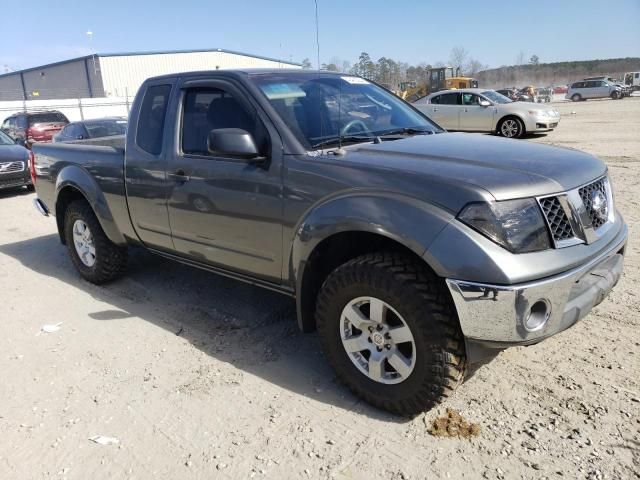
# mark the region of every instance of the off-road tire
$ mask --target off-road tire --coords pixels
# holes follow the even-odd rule
[[[66,210],[64,224],[64,235],[68,251],[72,261],[82,277],[91,283],[100,284],[111,281],[123,275],[126,270],[127,260],[127,248],[116,246],[105,234],[94,212],[85,200],[76,200],[69,205]],[[79,257],[74,244],[73,227],[75,220],[81,220],[85,222],[91,232],[96,253],[96,260],[92,267],[86,266]]]
[[[466,366],[466,360],[463,337],[451,298],[442,280],[414,259],[402,254],[391,252],[382,252],[360,256],[340,266],[329,275],[322,286],[317,299],[316,312],[317,327],[327,359],[341,381],[357,395],[372,405],[400,415],[411,416],[432,408],[451,395],[462,381]],[[371,379],[359,371],[351,361],[342,344],[340,326],[342,310],[350,301],[361,296],[373,296],[389,304],[402,316],[412,333],[415,343],[416,363],[414,369],[404,381],[394,384],[384,384]]]

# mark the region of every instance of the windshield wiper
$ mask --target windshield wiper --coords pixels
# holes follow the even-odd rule
[[[420,134],[429,135],[435,133],[433,130],[429,130],[410,127],[404,127],[402,128],[394,129],[387,131],[378,133],[377,136],[383,138],[390,136],[401,135],[415,135]]]
[[[333,144],[337,145],[346,142],[350,143],[367,142],[375,140],[375,136],[353,135],[349,135],[347,136],[333,137],[316,143],[311,145],[311,149],[316,149],[322,147]]]

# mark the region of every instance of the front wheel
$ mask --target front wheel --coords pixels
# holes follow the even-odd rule
[[[577,102],[581,100],[581,95],[577,94],[575,94],[571,96],[571,100],[574,102]]]
[[[71,203],[66,210],[64,226],[65,239],[71,259],[81,276],[92,283],[99,284],[113,280],[123,274],[126,268],[127,260],[127,247],[120,247],[110,241],[104,232],[95,214],[87,202],[83,200],[78,200]]]
[[[499,134],[507,138],[518,138],[523,135],[525,130],[524,125],[520,119],[513,117],[509,117],[502,120],[499,124],[497,129]]]
[[[615,91],[611,93],[611,99],[616,100],[620,98],[620,93],[616,91]]]
[[[317,325],[328,361],[335,370],[339,379],[357,395],[373,405],[401,415],[415,415],[438,404],[452,394],[463,378],[466,364],[463,338],[452,301],[442,281],[416,260],[397,253],[375,253],[359,257],[344,264],[331,273],[322,286],[317,302]]]

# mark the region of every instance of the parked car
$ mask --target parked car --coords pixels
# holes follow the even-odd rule
[[[0,131],[0,190],[8,188],[25,186],[32,191],[33,189],[29,167],[29,158],[30,152],[24,147],[15,143],[15,141],[6,134]]]
[[[5,119],[2,125],[1,129],[18,143],[30,148],[33,143],[38,142],[50,142],[53,136],[59,132],[70,121],[60,111],[53,111],[31,112],[19,112],[12,115]]]
[[[590,80],[586,81],[580,81],[572,83],[566,94],[565,98],[575,102],[580,101],[585,101],[589,99],[607,98],[618,99],[622,98],[622,93],[621,88],[611,84],[603,80]]]
[[[624,84],[624,81],[618,80],[613,78],[609,76],[601,76],[597,77],[590,77],[582,79],[586,81],[595,80],[602,80],[612,85],[619,87],[621,91],[622,97],[628,97],[633,92],[628,86]]]
[[[568,90],[568,86],[566,85],[560,85],[562,86],[557,86],[553,87],[553,93],[556,94],[566,94]]]
[[[556,109],[537,104],[522,102],[514,102],[495,91],[482,89],[464,89],[462,90],[437,92],[417,101],[412,105],[431,119],[448,130],[474,132],[494,133],[511,138],[517,138],[529,133],[550,131],[556,128],[560,120],[560,114]]]
[[[303,332],[317,329],[327,358],[341,380],[368,403],[408,416],[440,403],[460,384],[468,365],[509,346],[533,344],[571,327],[607,296],[622,274],[628,229],[615,207],[606,165],[592,155],[573,150],[486,136],[447,133],[395,95],[359,77],[328,72],[272,70],[227,70],[167,75],[146,80],[136,95],[126,136],[126,149],[60,143],[34,145],[36,207],[44,214],[55,214],[59,235],[81,277],[98,284],[117,278],[125,272],[128,245],[141,245],[156,254],[296,297],[298,323]],[[494,91],[476,90],[494,102],[477,107],[491,109],[502,101]],[[188,202],[192,192],[210,202]]]
[[[73,122],[65,126],[58,134],[53,137],[53,142],[74,142],[115,136],[124,135],[126,131],[127,121],[126,117],[106,117],[108,118],[95,119]]]

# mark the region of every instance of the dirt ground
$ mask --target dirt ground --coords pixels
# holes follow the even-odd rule
[[[266,478],[407,479],[440,478],[595,479],[640,478],[640,170],[640,98],[556,104],[563,116],[558,131],[528,140],[587,150],[608,162],[618,205],[630,227],[625,275],[613,293],[578,325],[536,346],[508,349],[470,378],[444,406],[412,419],[399,418],[365,405],[336,382],[321,353],[316,335],[302,335],[296,330],[292,302],[284,297],[133,250],[128,277],[102,288],[80,280],[57,237],[54,220],[41,217],[32,206],[33,194],[10,192],[0,194],[0,390],[0,479],[98,479]],[[460,412],[465,420],[480,425],[480,434],[467,439],[434,437],[427,431],[448,406]],[[88,440],[97,435],[118,438],[118,443],[103,445]],[[39,333],[44,324],[60,324],[57,333]]]

